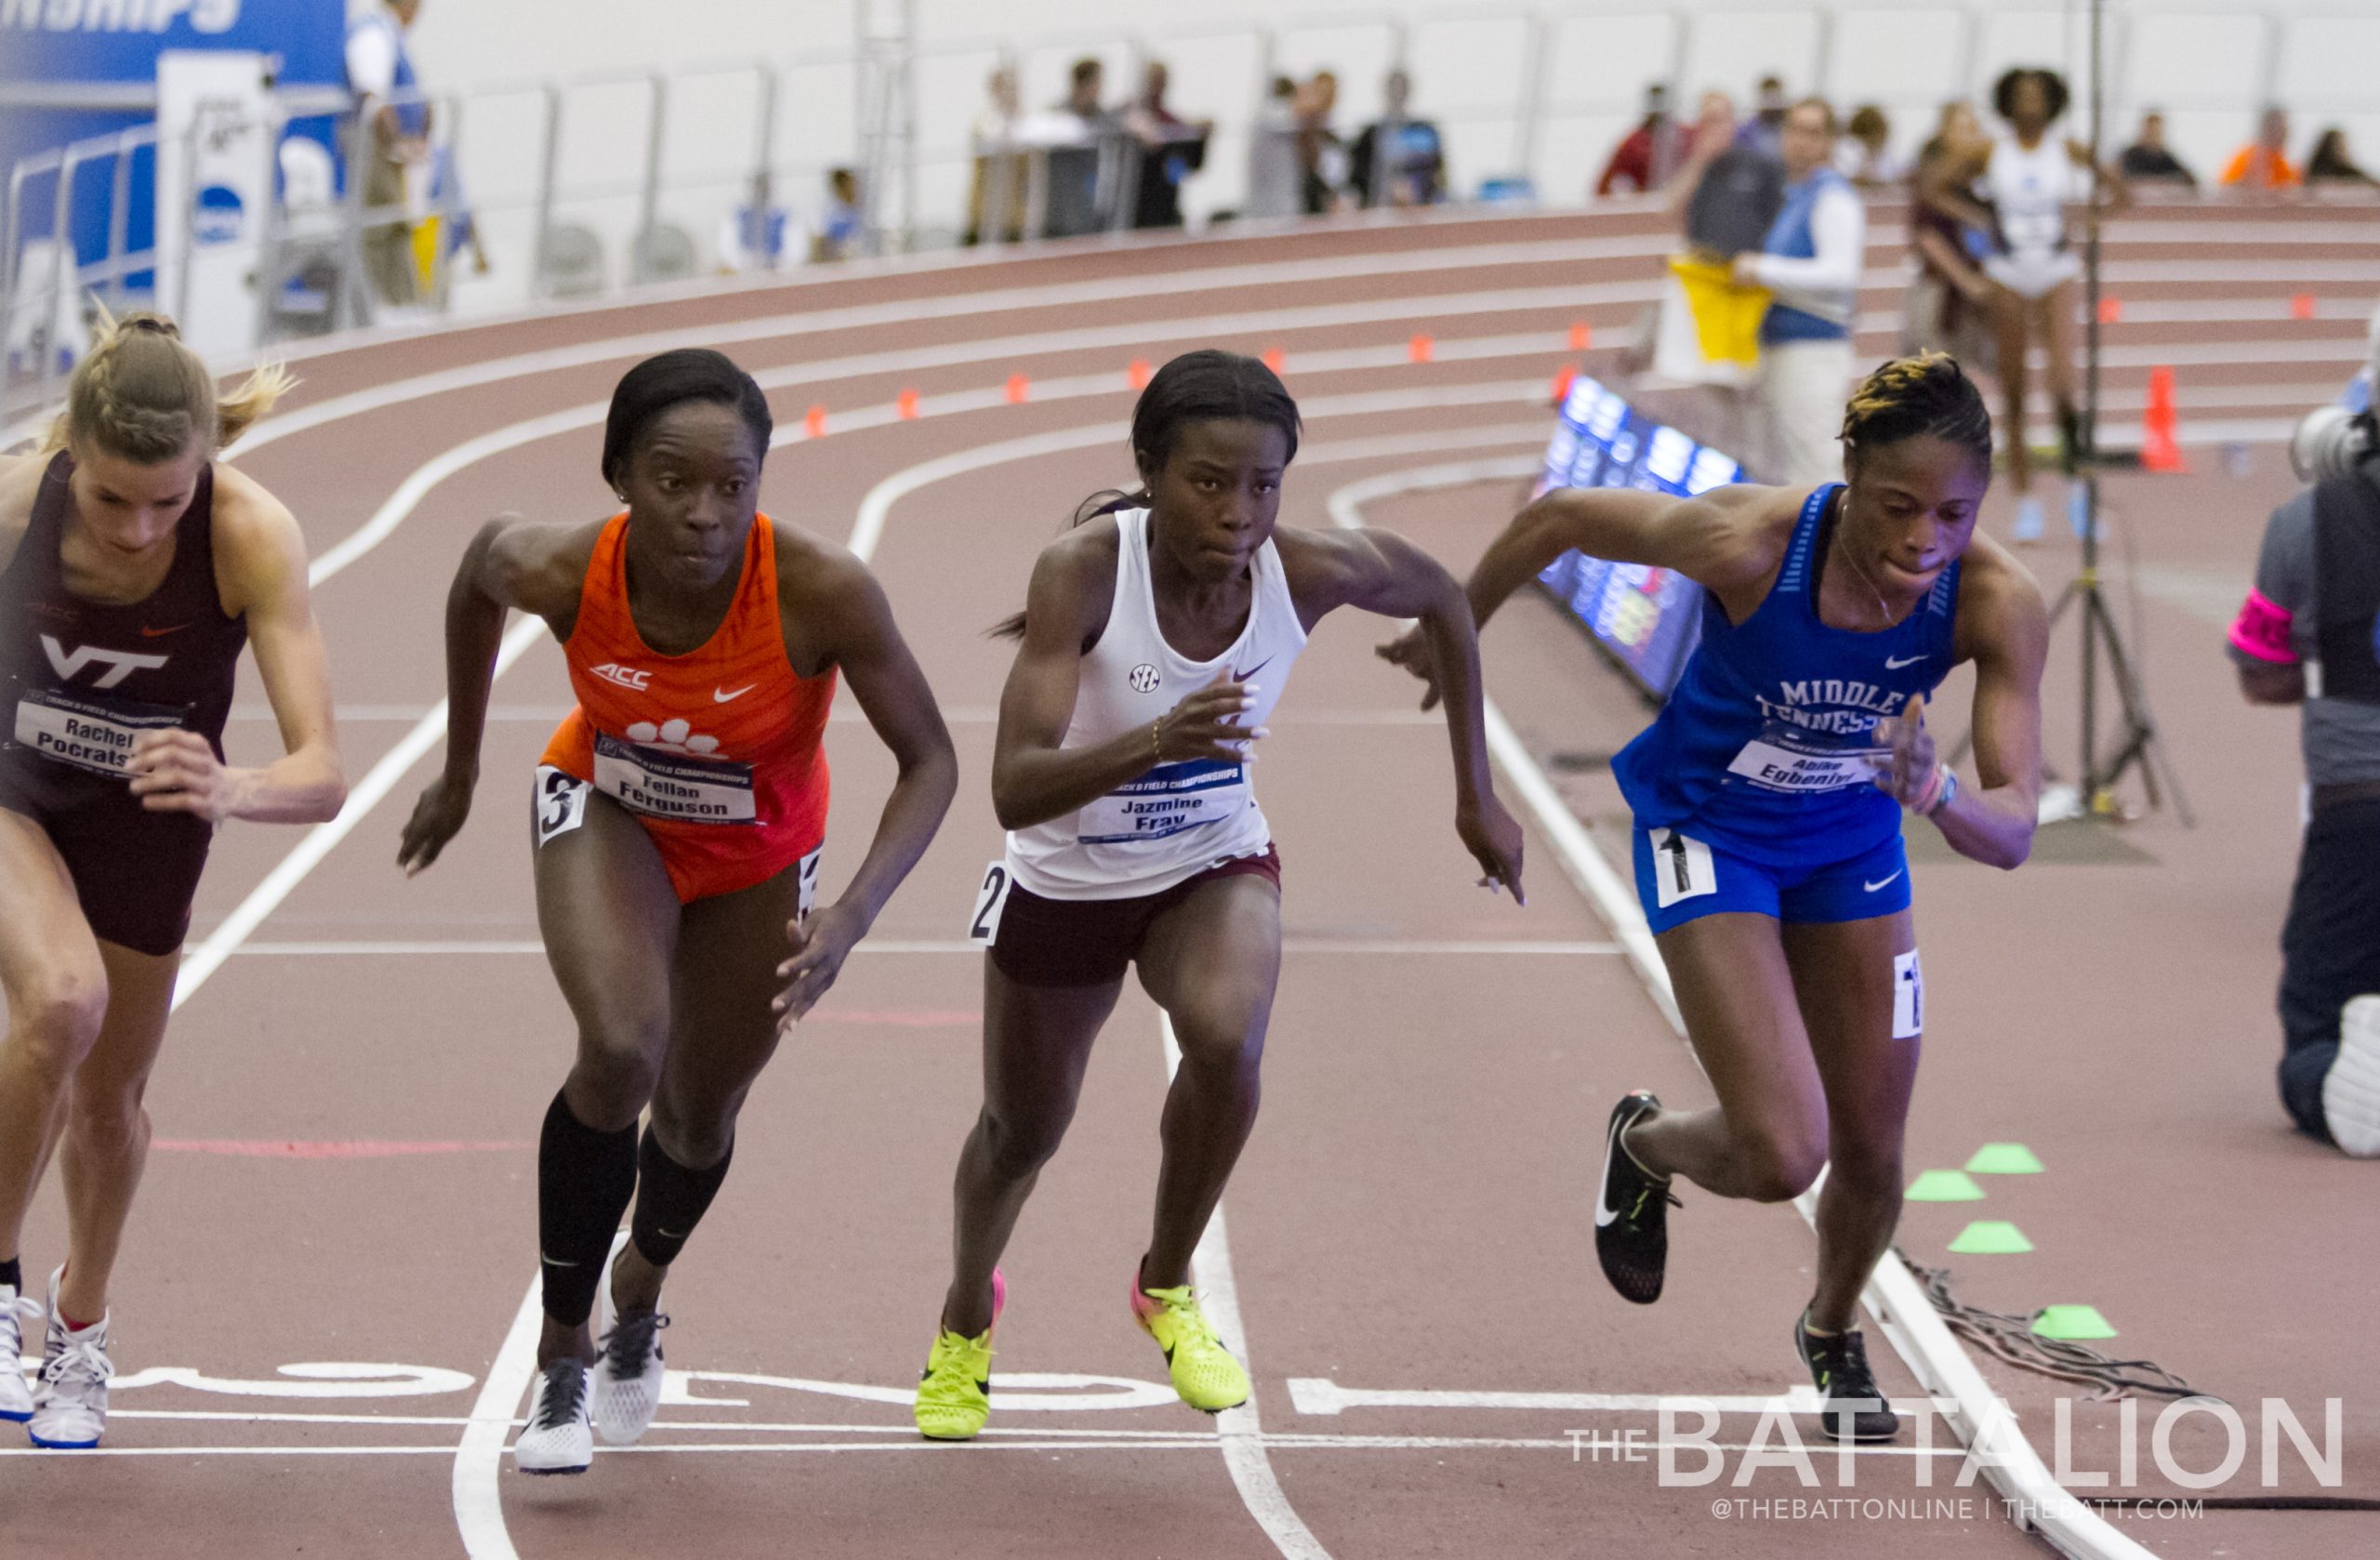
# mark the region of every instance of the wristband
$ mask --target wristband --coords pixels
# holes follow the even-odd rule
[[[1960,783],[1955,772],[1947,765],[1940,765],[1937,773],[1938,789],[1928,804],[1919,809],[1922,814],[1929,818],[1937,818],[1954,800],[1960,791]]]

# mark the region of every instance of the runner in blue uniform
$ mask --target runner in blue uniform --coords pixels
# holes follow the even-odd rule
[[[1805,490],[1733,485],[1687,499],[1619,489],[1556,489],[1525,508],[1484,557],[1467,587],[1477,620],[1571,547],[1595,557],[1679,570],[1706,588],[1702,638],[1666,708],[1614,763],[1633,814],[1635,882],[1696,1051],[1718,1097],[1715,1109],[1669,1112],[1648,1092],[1628,1094],[1610,1114],[1596,1213],[1598,1254],[1607,1277],[1627,1300],[1650,1304],[1662,1289],[1671,1181],[1679,1174],[1719,1196],[1776,1202],[1798,1196],[1831,1164],[1818,1205],[1818,1283],[1794,1335],[1827,1403],[1822,1422],[1837,1437],[1886,1440],[1897,1433],[1852,1328],[1858,1294],[1891,1242],[1902,1197],[1901,1139],[1919,1054],[1924,1006],[1901,813],[1925,816],[1961,855],[2012,869],[2029,855],[2042,783],[2039,693],[2048,618],[2033,578],[1974,523],[1990,476],[1990,420],[1981,396],[1951,358],[1930,354],[1886,363],[1861,384],[1843,422],[1847,483]],[[1978,783],[1969,788],[1937,757],[1923,706],[1953,666],[1976,664],[1973,732]],[[1428,651],[1408,636],[1382,654],[1430,679]]]

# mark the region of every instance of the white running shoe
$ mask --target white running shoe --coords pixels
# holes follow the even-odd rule
[[[515,1462],[520,1472],[536,1474],[575,1474],[585,1472],[591,1463],[592,1439],[588,1410],[586,1367],[575,1357],[562,1356],[547,1365],[534,1386],[527,1421],[514,1446]]]
[[[2343,1009],[2338,1055],[2323,1079],[2322,1102],[2325,1123],[2338,1147],[2354,1157],[2380,1157],[2380,996],[2366,995],[2350,999]]]
[[[14,1286],[0,1286],[0,1421],[22,1422],[31,1419],[33,1407],[33,1388],[21,1368],[22,1340],[21,1322],[41,1320],[45,1314],[41,1303],[20,1294]]]
[[[107,1384],[114,1370],[107,1353],[108,1316],[85,1329],[69,1331],[59,1312],[57,1296],[63,1269],[61,1265],[49,1278],[45,1355],[28,1428],[33,1445],[44,1448],[82,1449],[97,1447],[103,1432],[109,1398]]]
[[[620,1323],[614,1306],[611,1271],[629,1237],[624,1231],[615,1241],[599,1282],[595,1325],[599,1355],[591,1373],[590,1415],[594,1427],[607,1445],[633,1446],[646,1431],[657,1411],[664,1382],[663,1352],[656,1334],[670,1324],[668,1315],[655,1312]]]

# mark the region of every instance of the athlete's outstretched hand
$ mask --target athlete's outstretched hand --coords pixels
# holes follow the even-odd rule
[[[1875,738],[1889,748],[1889,761],[1873,782],[1903,806],[1914,806],[1925,798],[1934,787],[1937,763],[1935,742],[1924,724],[1924,704],[1922,694],[1911,696],[1900,717],[1884,717],[1876,721]]]
[[[410,878],[434,863],[444,847],[463,827],[470,810],[472,787],[443,773],[422,792],[403,831],[398,864]]]
[[[1457,833],[1486,873],[1479,884],[1494,891],[1499,884],[1510,890],[1516,903],[1525,905],[1522,878],[1524,841],[1522,829],[1491,791],[1474,800],[1458,804]]]
[[[1408,671],[1423,682],[1425,687],[1420,708],[1426,712],[1437,706],[1440,696],[1435,660],[1421,628],[1417,625],[1397,639],[1376,647],[1376,653],[1381,658]]]
[[[1227,669],[1211,683],[1185,696],[1156,722],[1154,761],[1168,762],[1205,760],[1226,763],[1254,761],[1250,744],[1269,734],[1268,728],[1248,728],[1239,722],[1253,704],[1257,686],[1233,681]]]
[[[778,966],[776,973],[787,985],[771,1006],[779,1018],[780,1029],[799,1022],[833,985],[847,956],[867,929],[858,913],[838,903],[817,911],[805,919],[788,921],[786,933],[793,955]]]

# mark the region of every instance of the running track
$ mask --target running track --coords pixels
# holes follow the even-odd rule
[[[1576,321],[1591,324],[1590,371],[1630,335],[1663,243],[1656,218],[1608,214],[1326,230],[884,270],[324,350],[298,363],[306,387],[240,457],[302,518],[316,559],[356,800],[332,831],[229,830],[205,886],[177,1028],[152,1096],[161,1140],[117,1293],[120,1382],[106,1456],[6,1455],[6,1523],[23,1553],[647,1554],[1379,1555],[2027,1553],[2041,1544],[1958,1475],[1958,1442],[1863,1455],[1808,1491],[1791,1467],[1663,1488],[1656,1395],[1718,1399],[1718,1446],[1739,1448],[1798,1376],[1785,1332],[1805,1292],[1812,1241],[1792,1210],[1722,1206],[1689,1189],[1663,1304],[1624,1307],[1593,1270],[1586,1212],[1603,1111],[1629,1086],[1695,1100],[1699,1079],[1593,891],[1614,799],[1592,765],[1536,792],[1527,912],[1480,892],[1451,831],[1444,736],[1352,619],[1320,632],[1268,742],[1263,790],[1287,858],[1287,955],[1262,1123],[1198,1264],[1259,1380],[1253,1408],[1211,1422],[1175,1404],[1117,1285],[1144,1240],[1167,1056],[1156,1010],[1130,993],[1107,1029],[1077,1124],[1011,1250],[992,1434],[965,1448],[919,1444],[905,1407],[945,1280],[950,1166],[977,1099],[978,958],[959,942],[974,880],[998,842],[982,791],[1004,654],[981,630],[1020,601],[1028,560],[1082,494],[1125,479],[1126,363],[1207,343],[1281,350],[1310,424],[1283,520],[1395,524],[1462,568],[1508,510]],[[769,387],[780,426],[764,506],[869,552],[955,727],[967,780],[937,845],[752,1096],[734,1174],[670,1289],[678,1394],[645,1446],[572,1481],[522,1481],[500,1459],[529,1369],[535,1124],[570,1057],[570,1025],[535,945],[521,787],[568,690],[552,644],[524,632],[497,691],[477,819],[443,864],[408,884],[390,866],[397,826],[437,751],[438,604],[464,538],[498,509],[561,520],[600,512],[596,424],[617,372],[651,350],[721,344]],[[1988,1138],[2030,1142],[2052,1172],[1991,1193],[2038,1244],[2032,1257],[1958,1260],[1961,1294],[2000,1309],[2091,1300],[2137,1349],[2238,1402],[2346,1393],[2346,1495],[2373,1495],[2375,1355],[2362,1329],[2307,1296],[2372,1294],[2368,1179],[2281,1133],[2268,1097],[2270,941],[2287,873],[2292,751],[2271,718],[2229,708],[2203,621],[2284,483],[2268,449],[2251,480],[2117,483],[2172,730],[2206,826],[2186,836],[2162,813],[2130,833],[2147,866],[1919,866],[1936,1013],[1910,1169],[1955,1164]],[[2181,364],[2187,439],[2268,438],[2346,375],[2380,275],[2370,212],[2154,214],[2119,229],[2109,265],[2128,310],[2109,351],[2114,421],[2152,362]],[[1555,754],[1609,753],[1643,716],[1552,612],[1525,600],[1488,635],[1489,686],[1509,717],[1503,789]],[[2369,1514],[2220,1511],[2190,1522],[2069,1523],[2062,1539],[2098,1552],[2354,1553]],[[890,768],[848,707],[829,736],[840,786],[827,876],[856,859]],[[1919,1516],[1811,1521],[1712,1514],[1714,1497],[1924,1498]],[[2053,1384],[1991,1368],[1979,1380],[2048,1457]],[[1911,1206],[1904,1245],[1932,1263],[1970,1209]],[[1883,232],[1865,347],[1886,350],[1898,255]],[[2115,1410],[2081,1406],[2076,1467],[2114,1466]],[[25,1255],[46,1270],[63,1243],[54,1187],[35,1211]],[[265,752],[271,730],[250,686],[234,754]],[[2174,1437],[2195,1468],[2216,1461],[2199,1421]],[[1888,1387],[1923,1389],[1874,1335]],[[2283,1492],[2317,1488],[2285,1450]]]

